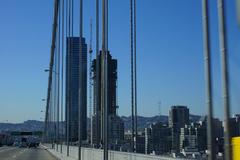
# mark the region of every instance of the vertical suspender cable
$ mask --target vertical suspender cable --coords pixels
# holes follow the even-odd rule
[[[58,35],[59,31],[59,26],[58,24],[57,31],[57,38],[56,42],[55,59],[54,70],[53,72],[55,76],[54,81],[55,81],[54,84],[55,82],[54,101],[54,133],[55,131],[54,135],[55,133],[54,142],[54,147],[56,151],[57,149],[57,142],[56,144],[57,140],[57,86],[58,86],[57,82],[58,82],[57,78],[57,74],[58,60],[58,53],[59,45],[58,47],[59,42],[58,44],[59,39]],[[58,15],[58,19],[59,21],[59,17]]]
[[[132,149],[133,153],[135,150],[135,145],[134,147],[135,141],[135,133],[134,129],[135,131],[134,123],[135,125],[134,120],[134,79],[133,75],[134,77],[133,60],[133,0],[130,0],[130,48],[131,64],[131,107],[132,117],[131,115],[132,121],[132,143],[131,141]]]
[[[54,132],[53,145],[55,150],[56,148],[56,141],[57,129],[56,127],[57,123],[56,119],[57,115],[56,108],[57,110],[57,78],[56,74],[57,64],[58,59],[57,61],[58,45],[58,25],[57,28],[57,32],[56,45],[54,61],[54,67],[53,71],[54,77],[54,85],[53,100],[53,126]]]
[[[57,69],[57,65],[58,61],[57,57],[58,51],[58,30],[59,30],[57,27],[57,34],[56,45],[54,61],[55,61],[54,66],[53,75],[54,73],[54,85],[53,100],[53,121],[54,127],[53,125],[54,129],[54,135],[53,144],[55,150],[56,148],[57,132],[57,71],[56,73]]]
[[[73,71],[72,67],[73,59],[74,55],[73,57],[74,48],[73,43],[74,39],[73,34],[73,24],[74,26],[73,21],[74,23],[73,18],[74,17],[73,14],[74,13],[73,10],[74,10],[73,7],[74,0],[69,1],[71,2],[70,5],[70,38],[71,36],[70,40],[71,38],[70,44],[71,42],[70,46],[71,45],[70,49],[71,51],[71,75],[70,80],[71,78],[71,84],[72,82],[72,77]],[[71,90],[71,108],[70,117],[72,117],[71,122],[71,132],[70,130],[71,136],[71,146],[74,140],[74,132],[75,124],[77,124],[75,120],[72,116],[73,110],[73,93]]]
[[[82,91],[83,75],[82,71],[83,71],[82,67],[83,63],[83,46],[82,42],[83,34],[83,0],[80,0],[80,12],[79,17],[80,15],[79,24],[79,91],[79,106],[78,113],[79,123],[78,129],[79,127],[78,134],[79,143],[78,148],[78,159],[81,160],[81,150],[82,136],[81,131],[82,133],[82,124],[81,126],[82,118],[82,112],[81,108],[83,107],[82,102],[83,102],[82,93],[83,93]]]
[[[105,4],[105,0],[102,0],[102,51],[100,61],[101,61],[100,65],[101,63],[101,68],[100,72],[101,76],[100,84],[101,88],[101,101],[100,99],[101,103],[101,142],[103,146],[104,144],[104,55],[105,47],[104,49],[105,45],[104,24],[103,22],[105,22],[105,12],[104,14],[105,10],[104,8]]]
[[[51,96],[52,80],[52,73],[54,61],[54,55],[56,39],[56,35],[58,15],[59,0],[55,0],[54,3],[54,17],[53,24],[52,35],[52,39],[50,55],[49,73],[48,84],[47,98],[46,107],[45,124],[44,129],[44,135],[46,136],[47,129],[47,125],[48,117],[51,117],[49,116],[50,100]]]
[[[67,0],[66,5],[66,26],[67,42],[67,46],[68,44],[67,49],[68,47],[67,52],[68,52],[67,55],[67,67],[68,71],[67,78],[67,109],[66,107],[67,112],[66,117],[67,115],[67,137],[66,135],[67,139],[67,156],[69,156],[69,148],[70,132],[69,134],[70,130],[70,100],[71,100],[70,96],[71,92],[70,85],[70,71],[71,73],[70,64],[71,55],[70,48],[70,34],[69,36],[70,30],[69,32],[70,26],[70,22],[69,13],[70,9],[69,8],[70,4],[70,0]]]
[[[57,47],[58,43],[58,33],[56,36],[56,48],[54,52],[55,52],[54,57],[53,72],[52,70],[53,74],[53,83],[52,98],[52,114],[53,130],[53,134],[52,145],[55,150],[56,131],[56,111],[55,113],[56,109],[56,71],[55,73],[56,69],[56,64],[57,60],[56,58],[58,46]],[[55,32],[58,32],[58,28],[57,31]]]
[[[49,121],[50,123],[49,128],[50,126],[49,131],[49,143],[53,144],[52,143],[52,92],[51,90],[50,97],[49,104],[50,102],[49,107],[49,114],[50,112],[49,117]]]
[[[65,41],[64,37],[65,39],[64,34],[64,21],[65,21],[64,17],[64,13],[65,7],[64,9],[65,5],[64,7],[65,2],[66,1],[62,0],[62,35],[61,39],[62,38],[61,59],[62,60],[61,63],[61,122],[60,120],[61,124],[60,122],[61,126],[60,124],[61,132],[61,150],[60,150],[62,154],[63,142],[63,135],[64,131],[63,127],[64,129],[63,124],[63,96],[64,88],[63,90],[64,84],[63,85],[64,81],[64,39]]]
[[[101,80],[102,85],[101,98],[102,104],[101,106],[103,114],[103,132],[104,156],[104,160],[108,160],[108,115],[107,111],[108,105],[108,95],[107,91],[108,91],[107,83],[108,79],[107,75],[108,70],[107,69],[107,53],[108,51],[106,47],[107,47],[107,20],[105,20],[109,17],[107,17],[108,9],[107,4],[108,4],[107,0],[102,0],[102,49],[101,66],[101,75],[102,73]]]
[[[105,4],[105,30],[105,53],[104,51],[105,60],[104,64],[105,64],[104,70],[105,73],[104,77],[105,81],[105,88],[104,92],[105,92],[104,96],[105,102],[105,110],[104,112],[105,116],[104,120],[106,121],[104,122],[105,126],[104,129],[105,133],[104,137],[105,149],[105,160],[108,160],[108,124],[109,126],[108,119],[109,119],[108,116],[109,103],[108,102],[108,51],[109,53],[108,46],[108,0],[104,0],[106,1]]]
[[[208,112],[207,121],[207,141],[209,154],[208,156],[208,160],[214,160],[215,158],[215,154],[213,144],[213,136],[212,129],[213,125],[212,124],[213,116],[212,97],[212,86],[211,67],[210,47],[209,27],[208,16],[208,0],[202,0],[202,11],[203,39],[204,55],[205,75],[205,84],[206,100],[206,104]]]
[[[106,22],[105,27],[106,27],[105,30],[105,35],[106,33],[105,38],[105,48],[107,52],[106,55],[107,56],[109,55],[107,53],[109,52],[108,47],[108,0],[106,0],[105,9],[106,7],[105,13],[106,11],[105,15],[106,14],[105,22],[106,20],[105,24]]]
[[[72,79],[73,71],[73,56],[74,58],[73,51],[73,33],[72,35],[73,31],[73,18],[72,20],[73,14],[72,15],[73,11],[73,0],[70,0],[70,8],[69,13],[70,11],[69,15],[70,23],[70,31],[69,35],[70,39],[70,52],[71,56],[70,65],[70,75],[71,89],[70,96],[71,94],[70,108],[71,108],[69,116],[71,120],[70,121],[70,127],[71,125],[70,130],[71,128],[70,133],[70,145],[72,145],[74,136],[74,123],[75,123],[74,119],[72,115],[73,111],[73,90],[72,92],[73,86],[73,77]]]
[[[101,103],[101,117],[100,115],[101,119],[101,142],[103,146],[104,144],[104,59],[105,43],[104,26],[103,28],[104,24],[105,20],[104,21],[105,17],[104,18],[105,14],[104,15],[105,10],[103,6],[105,6],[105,0],[102,0],[102,52],[100,60],[101,68],[100,72],[101,76],[100,76],[101,78],[100,83],[101,91],[100,95],[101,95],[100,99]]]
[[[53,118],[52,120],[53,117],[52,112],[53,108],[52,101],[53,103],[52,96],[53,98],[52,93],[52,92],[51,90],[50,97],[50,142],[53,149],[52,141],[53,137]],[[54,85],[52,81],[52,91],[53,89],[53,85]]]
[[[99,117],[99,107],[100,103],[99,98],[100,94],[99,96],[99,83],[100,85],[99,78],[99,72],[100,68],[99,64],[100,60],[98,56],[99,54],[99,0],[96,0],[96,80],[95,101],[96,99],[95,106],[95,115],[96,113],[95,117],[96,129],[97,133],[99,133],[99,125],[100,127],[99,120],[100,122]],[[100,138],[99,138],[101,134],[96,134],[96,142],[99,143],[100,142]],[[96,144],[98,145],[100,144]]]
[[[229,121],[230,114],[229,89],[229,82],[228,71],[227,44],[225,36],[226,38],[225,24],[224,5],[223,0],[218,0],[218,10],[219,30],[219,38],[221,55],[222,67],[222,90],[224,106],[224,146],[225,156],[225,160],[231,160],[231,139]]]
[[[53,150],[54,146],[53,143],[54,139],[54,115],[53,117],[54,109],[54,102],[53,104],[54,100],[54,94],[53,96],[54,92],[54,74],[53,77],[52,88],[50,102],[50,106],[51,120],[51,145]],[[55,62],[55,57],[54,60]],[[54,69],[54,66],[53,67]]]
[[[57,150],[58,152],[59,142],[59,134],[60,136],[59,132],[60,131],[59,129],[60,124],[59,122],[60,118],[59,114],[60,110],[60,102],[59,104],[60,100],[60,60],[61,44],[61,0],[59,3],[59,14],[58,18],[59,16],[58,35],[58,45],[57,60],[58,58],[57,67],[56,73],[57,75]]]
[[[134,128],[135,132],[135,136],[134,147],[135,152],[137,152],[137,136],[138,132],[137,127],[137,67],[136,58],[137,60],[136,55],[137,50],[136,43],[136,0],[134,0],[134,102],[135,110],[134,108],[135,112],[135,125],[134,123],[135,130]]]
[[[104,92],[105,88],[104,84],[105,80],[104,78],[105,70],[104,66],[105,68],[104,61],[105,63],[105,58],[104,54],[105,50],[105,0],[102,0],[102,46],[101,63],[101,124],[102,122],[101,127],[101,139],[103,146],[104,151],[103,154],[104,154],[103,156],[104,160],[105,160],[105,150],[106,152],[105,145],[104,137],[105,133],[104,131],[105,127],[104,129],[105,126],[104,121],[105,123],[104,119],[105,117],[104,114],[105,110],[104,106],[105,108],[104,99],[105,97]]]
[[[53,74],[53,88],[51,94],[52,95],[51,99],[51,103],[52,107],[50,108],[52,108],[51,113],[52,111],[52,146],[53,150],[55,148],[54,144],[55,136],[55,114],[54,116],[55,112],[55,76],[54,71]],[[55,70],[55,62],[54,63],[53,71]],[[54,57],[54,62],[55,60],[56,61],[55,55]]]

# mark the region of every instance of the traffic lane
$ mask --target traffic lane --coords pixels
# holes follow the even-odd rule
[[[4,150],[10,147],[5,146],[1,146],[0,149],[0,153],[3,149]]]
[[[3,160],[15,160],[15,159],[26,151],[26,148],[9,147],[8,147],[6,148],[5,148],[1,150],[0,151],[0,159]]]
[[[30,149],[26,149],[26,151],[24,153],[20,155],[15,159],[13,160],[58,160],[57,158],[52,155],[47,151],[45,149],[39,148],[28,148]]]
[[[4,151],[4,150],[12,148],[12,147],[7,146],[4,146],[0,147],[0,152]]]

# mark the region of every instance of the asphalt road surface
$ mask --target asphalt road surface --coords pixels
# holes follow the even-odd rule
[[[41,148],[25,148],[11,147],[7,147],[3,146],[5,147],[0,147],[0,160],[59,160],[53,156],[47,151]]]

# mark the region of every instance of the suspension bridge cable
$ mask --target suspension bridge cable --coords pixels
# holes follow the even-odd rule
[[[54,62],[54,67],[53,71],[54,77],[54,84],[53,99],[53,124],[54,134],[53,143],[54,149],[56,145],[54,144],[56,143],[57,127],[56,125],[57,121],[56,123],[57,117],[57,110],[56,112],[57,108],[57,71],[56,73],[57,69],[57,64],[58,58],[57,60],[58,46],[58,27],[57,29],[57,33],[56,46],[54,58],[55,59]]]
[[[62,59],[61,64],[61,124],[60,122],[61,126],[61,150],[60,150],[62,154],[63,144],[63,136],[64,132],[63,117],[63,101],[64,97],[63,99],[64,89],[63,90],[64,86],[64,39],[65,41],[64,32],[64,23],[65,21],[64,16],[65,12],[64,14],[65,7],[64,9],[65,5],[64,7],[65,2],[66,1],[62,0],[62,9],[61,7],[62,13],[61,17],[62,19],[62,31],[61,35],[62,41],[61,39],[62,44],[61,53],[61,61]]]
[[[49,114],[50,110],[50,103],[52,83],[52,73],[54,61],[55,48],[56,36],[57,25],[58,15],[58,10],[59,4],[58,6],[59,0],[55,0],[54,3],[54,15],[52,35],[52,40],[51,45],[50,56],[49,73],[48,84],[47,97],[46,106],[45,121],[44,132],[44,136],[46,136],[47,128],[47,124],[48,122],[50,119],[51,114]],[[49,120],[48,119],[49,117]]]
[[[83,63],[83,47],[82,43],[83,35],[83,0],[80,0],[80,4],[79,9],[80,7],[79,18],[80,18],[79,21],[79,83],[78,81],[79,86],[78,91],[79,96],[78,98],[79,102],[78,111],[78,145],[78,159],[81,160],[81,153],[82,133],[81,135],[82,129],[82,123],[81,125],[82,119],[82,114],[81,109],[83,106],[83,90],[82,86],[83,82]]]
[[[69,114],[70,110],[70,45],[69,40],[70,42],[69,35],[70,31],[69,33],[70,24],[69,26],[70,22],[69,13],[69,9],[70,11],[69,6],[70,0],[67,0],[66,3],[66,27],[67,43],[67,52],[66,56],[67,60],[67,92],[66,90],[67,94],[66,100],[67,102],[66,109],[67,125],[66,123],[67,129],[66,139],[67,143],[67,156],[69,156],[69,139],[70,123],[70,112]]]
[[[133,62],[134,64],[133,59],[133,0],[130,0],[130,55],[131,61],[130,59],[131,63],[131,107],[132,117],[131,115],[132,123],[132,138],[131,142],[132,148],[133,153],[135,150],[135,145],[134,147],[135,141],[135,136],[134,115],[135,111],[134,113],[134,73]]]
[[[74,119],[71,115],[73,111],[73,99],[72,84],[73,82],[72,77],[73,71],[72,67],[73,57],[73,0],[70,0],[70,6],[69,4],[70,9],[69,11],[70,27],[70,31],[69,35],[70,41],[70,56],[71,54],[70,63],[70,84],[71,86],[70,91],[71,89],[70,96],[71,100],[70,101],[70,118],[71,116],[70,121],[70,140],[71,144],[70,142],[71,146],[73,141],[74,135],[74,123],[75,123]]]
[[[204,49],[205,72],[205,76],[206,102],[208,112],[207,121],[207,141],[209,154],[208,156],[208,160],[214,160],[215,158],[215,156],[213,144],[213,140],[212,125],[213,127],[212,120],[213,116],[212,99],[212,82],[211,69],[210,42],[209,32],[208,13],[208,1],[206,0],[202,0],[202,12],[203,30],[203,34],[204,42],[203,40],[204,47],[203,45]]]
[[[102,118],[102,122],[103,144],[103,154],[104,160],[108,160],[108,103],[107,105],[108,99],[108,92],[107,94],[108,88],[107,90],[108,82],[108,76],[107,58],[108,50],[107,45],[108,41],[107,34],[107,24],[108,14],[107,16],[108,10],[108,1],[106,0],[102,0],[102,46],[101,65],[101,81],[102,85],[101,92],[101,100]]]
[[[96,78],[96,86],[95,101],[96,99],[95,106],[95,115],[96,119],[95,117],[96,125],[96,131],[98,132],[100,128],[98,127],[100,127],[99,118],[99,111],[100,99],[99,99],[100,97],[99,92],[100,94],[99,89],[100,84],[99,80],[100,81],[99,77],[100,77],[99,73],[100,69],[100,65],[99,48],[99,0],[96,0],[96,76],[95,74]],[[96,134],[96,139],[98,146],[100,142],[100,137],[101,133],[100,135]]]
[[[59,148],[59,134],[60,136],[59,130],[60,132],[59,128],[60,124],[59,126],[60,115],[59,117],[60,113],[60,66],[61,60],[60,60],[61,44],[61,2],[60,0],[59,7],[59,14],[58,18],[59,16],[58,29],[58,52],[57,57],[58,55],[57,60],[58,58],[57,65],[57,72],[56,70],[57,78],[57,152]]]
[[[137,51],[136,38],[137,34],[136,36],[137,31],[136,26],[136,0],[134,0],[134,13],[133,17],[134,25],[133,24],[134,30],[133,36],[134,38],[134,99],[135,115],[135,125],[134,123],[135,130],[134,128],[135,132],[135,139],[134,143],[135,153],[137,150],[137,137],[138,133],[137,126],[137,61],[136,63],[137,59],[136,57]]]
[[[228,60],[226,35],[226,31],[225,27],[226,27],[225,21],[224,4],[223,0],[218,0],[218,11],[219,31],[219,40],[221,56],[222,66],[221,68],[222,72],[222,89],[224,108],[224,154],[225,160],[230,160],[232,159],[231,154],[231,141],[230,126],[229,122],[230,116],[230,110],[229,91],[229,84],[228,65]]]

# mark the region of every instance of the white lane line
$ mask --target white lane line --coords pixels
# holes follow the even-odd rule
[[[27,149],[23,149],[25,150],[22,150],[18,152],[12,156],[12,159],[15,159],[25,152]]]
[[[4,146],[2,147],[0,147],[0,151],[5,149],[9,147]]]
[[[0,149],[0,153],[3,152],[4,152],[16,149],[17,148],[5,148],[1,150]]]

